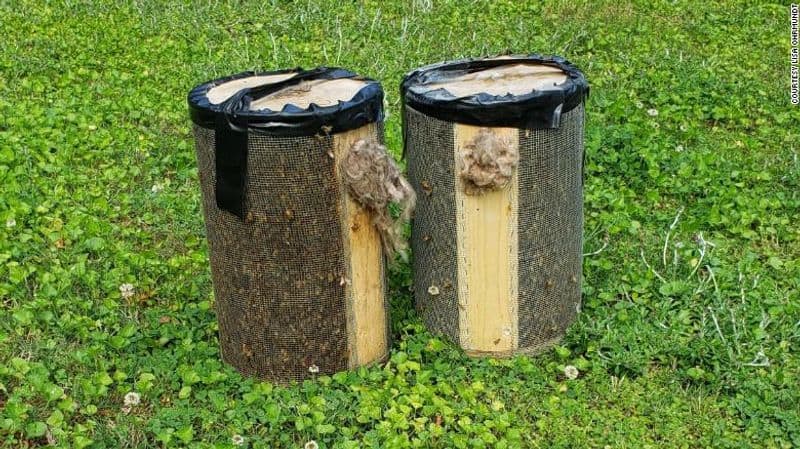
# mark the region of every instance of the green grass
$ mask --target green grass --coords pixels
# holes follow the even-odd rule
[[[299,447],[313,439],[323,448],[580,447],[641,448],[746,447],[787,448],[800,446],[800,108],[789,105],[789,5],[750,1],[565,1],[547,2],[471,0],[359,1],[262,0],[189,5],[174,2],[0,1],[0,379],[0,446],[14,448],[54,444],[64,447],[232,447],[232,435],[244,436],[244,448]],[[412,308],[408,265],[396,269],[391,279],[394,342],[389,363],[284,388],[244,378],[220,363],[195,161],[184,95],[198,82],[243,70],[328,64],[346,67],[382,81],[388,96],[387,143],[395,155],[401,152],[398,83],[404,72],[427,62],[506,51],[554,53],[566,56],[584,70],[593,87],[587,106],[585,238],[585,258],[584,311],[559,348],[538,357],[497,361],[468,359],[453,346],[426,332]],[[142,402],[125,413],[122,397],[135,390]],[[582,373],[577,380],[565,380],[562,367],[575,364]],[[123,300],[118,286],[132,283],[136,296]]]

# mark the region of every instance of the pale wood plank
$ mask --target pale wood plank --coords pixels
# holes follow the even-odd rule
[[[387,314],[385,303],[383,255],[380,235],[372,223],[370,213],[351,198],[347,192],[338,169],[338,164],[353,144],[360,139],[376,138],[377,134],[376,124],[371,124],[354,130],[334,135],[334,156],[337,163],[337,177],[342,195],[341,201],[345,247],[345,252],[348,259],[348,274],[344,280],[348,305],[348,341],[351,354],[350,361],[351,368],[380,360],[386,355],[388,349]]]
[[[465,195],[462,181],[456,166],[456,194],[457,222],[460,344],[470,354],[503,353],[516,350],[518,346],[518,327],[517,316],[518,294],[518,241],[517,234],[518,176],[515,172],[506,188],[477,195]],[[457,161],[463,148],[472,141],[481,128],[475,126],[455,124],[455,156]],[[513,145],[518,145],[518,130],[514,128],[489,128],[493,132]]]

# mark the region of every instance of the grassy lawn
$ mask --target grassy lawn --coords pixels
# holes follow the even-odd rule
[[[66,448],[191,447],[299,448],[313,439],[320,448],[513,448],[800,447],[800,109],[789,103],[789,4],[743,1],[599,1],[429,0],[271,0],[184,4],[144,1],[0,2],[0,447],[19,448],[53,445]],[[562,54],[583,69],[593,87],[587,104],[584,303],[582,313],[560,347],[538,357],[475,361],[424,329],[412,306],[409,266],[403,264],[391,275],[393,346],[389,363],[286,387],[246,379],[220,362],[195,157],[184,95],[198,82],[243,70],[324,65],[342,66],[382,81],[388,97],[387,144],[398,157],[401,150],[398,83],[405,72],[427,62],[510,51]],[[576,381],[564,377],[566,364],[580,369]],[[126,393],[139,393],[139,404],[125,406]],[[134,295],[124,299],[119,286],[132,283]]]

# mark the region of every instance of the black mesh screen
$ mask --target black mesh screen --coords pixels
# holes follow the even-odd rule
[[[223,359],[244,373],[281,381],[306,378],[318,368],[320,373],[331,373],[348,368],[348,343],[345,290],[339,281],[346,273],[339,206],[340,194],[334,174],[332,157],[333,137],[303,137],[295,138],[273,137],[251,132],[249,136],[245,220],[219,209],[214,200],[214,130],[195,126],[196,146],[220,336]]]
[[[574,319],[581,303],[582,220],[583,105],[561,116],[561,125],[558,129],[520,130],[519,199],[518,223],[519,227],[519,289],[519,349],[530,349],[547,344],[563,335],[566,329]]]
[[[414,217],[412,237],[414,288],[417,307],[427,326],[433,331],[445,334],[455,342],[459,342],[459,322],[457,280],[457,260],[454,155],[454,131],[452,123],[437,120],[405,107],[407,162],[409,179],[417,195],[417,205]]]

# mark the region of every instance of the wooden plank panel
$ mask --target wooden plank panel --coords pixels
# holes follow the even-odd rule
[[[459,324],[461,345],[468,354],[505,353],[518,349],[517,305],[518,301],[518,241],[517,237],[518,177],[516,171],[506,188],[477,195],[467,195],[459,173],[460,167],[456,167],[456,195],[458,247]],[[455,124],[455,156],[458,161],[464,147],[472,141],[481,128],[475,126]],[[518,145],[518,130],[514,128],[490,128],[490,130],[513,145]]]
[[[345,252],[348,258],[349,271],[344,280],[348,305],[348,326],[349,348],[351,352],[350,368],[377,361],[386,355],[388,349],[387,314],[384,298],[383,259],[380,235],[372,223],[370,213],[351,198],[342,182],[341,174],[337,172],[342,194],[341,205],[344,219],[343,228],[345,243]],[[372,124],[334,136],[334,156],[338,164],[353,144],[360,139],[376,138],[377,134],[376,125]]]

